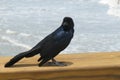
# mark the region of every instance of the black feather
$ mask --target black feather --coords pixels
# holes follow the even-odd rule
[[[41,56],[38,60],[39,61],[41,60],[40,64],[38,65],[41,66],[49,60],[52,59],[68,46],[70,42],[73,37],[74,31],[74,23],[72,19],[73,18],[67,17],[66,16],[63,20],[62,25],[56,30],[52,33],[50,34],[41,41],[34,47],[30,50],[19,54],[12,58],[9,62],[5,64],[5,67],[9,67],[11,66],[20,60],[25,57],[31,57],[35,55],[40,53],[40,57]]]

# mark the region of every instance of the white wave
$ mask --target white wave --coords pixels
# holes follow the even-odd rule
[[[7,41],[13,44],[13,45],[22,47],[27,49],[31,49],[31,47],[25,44],[21,43],[18,42],[18,41],[5,36],[2,36],[2,39]]]
[[[17,32],[9,29],[8,29],[6,31],[7,34],[15,34]]]
[[[104,4],[106,4],[110,6],[111,7],[116,7],[120,4],[120,0],[100,0],[99,3]]]
[[[109,11],[108,9],[107,14],[120,17],[120,0],[100,0],[99,4],[100,3],[103,4],[107,4],[109,7]]]
[[[20,33],[19,35],[27,37],[31,36],[31,34],[24,33]]]
[[[120,9],[116,8],[117,9],[114,8],[112,8],[108,10],[107,13],[107,14],[115,16],[120,17]]]

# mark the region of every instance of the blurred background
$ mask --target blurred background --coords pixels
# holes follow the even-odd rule
[[[118,0],[0,0],[0,56],[12,56],[24,51],[31,49],[34,46],[41,40],[46,36],[58,28],[61,24],[64,17],[67,16],[72,17],[75,23],[75,32],[73,40],[72,40],[70,45],[63,51],[60,53],[75,53],[96,52],[103,52],[120,51],[120,1]]]

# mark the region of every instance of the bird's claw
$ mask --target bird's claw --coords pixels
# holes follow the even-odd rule
[[[54,62],[52,63],[56,66],[68,66],[64,63],[60,62]]]

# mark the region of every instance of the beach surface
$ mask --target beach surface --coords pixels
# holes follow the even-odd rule
[[[120,52],[98,52],[100,53],[96,53],[78,54],[62,54],[57,56],[56,59],[58,61],[64,64],[68,64],[65,66],[58,66],[50,65],[50,62],[45,64],[44,66],[40,67],[38,67],[38,65],[37,58],[38,60],[39,56],[37,56],[30,58],[25,58],[20,61],[13,66],[9,68],[4,68],[4,64],[9,61],[12,57],[0,57],[0,80],[12,79],[13,80],[17,79],[18,80],[37,80],[41,79],[48,80],[68,80],[89,80],[120,80]]]

